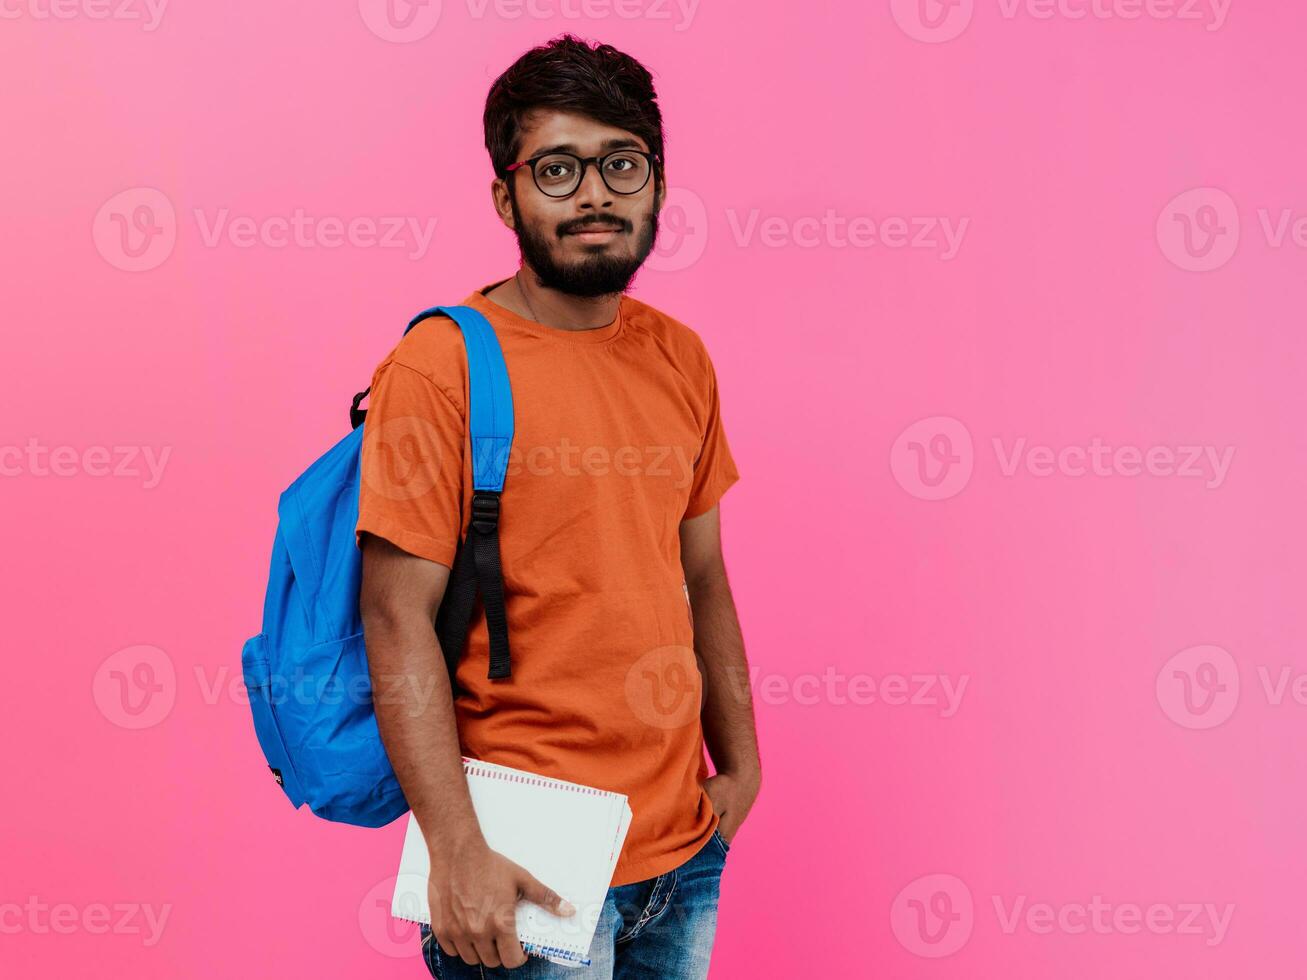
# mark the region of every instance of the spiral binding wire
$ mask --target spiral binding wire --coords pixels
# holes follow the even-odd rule
[[[497,764],[462,756],[465,774],[475,774],[501,780],[548,788],[556,788],[587,795],[612,797],[622,795],[608,791],[549,777],[515,771]]]

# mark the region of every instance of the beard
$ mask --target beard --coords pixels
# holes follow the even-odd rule
[[[564,264],[556,260],[551,246],[561,235],[560,229],[575,230],[585,225],[585,221],[568,221],[549,234],[523,221],[515,195],[509,192],[519,250],[523,263],[533,271],[539,285],[567,294],[590,298],[625,292],[653,248],[657,235],[658,193],[655,189],[654,206],[647,218],[636,231],[635,250],[633,254],[609,254],[603,249],[587,253],[577,261]],[[632,222],[609,215],[607,221],[622,221],[624,233],[631,234]]]

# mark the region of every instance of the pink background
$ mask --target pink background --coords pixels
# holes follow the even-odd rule
[[[404,824],[363,832],[292,811],[263,768],[239,685],[239,646],[258,626],[277,493],[346,429],[346,407],[414,311],[512,273],[517,252],[491,211],[479,116],[489,81],[524,49],[564,29],[611,41],[654,68],[667,123],[673,201],[661,250],[633,292],[698,329],[714,356],[741,482],[723,502],[728,558],[753,666],[766,784],[729,858],[713,973],[719,977],[1297,977],[1307,970],[1301,927],[1304,692],[1292,683],[1307,667],[1302,589],[1304,298],[1307,145],[1300,112],[1303,5],[1235,0],[1230,8],[1122,1],[811,4],[703,0],[692,10],[655,0],[428,5],[407,28],[375,5],[241,2],[168,5],[155,30],[75,1],[64,18],[19,0],[0,24],[4,310],[3,529],[7,618],[0,969],[6,976],[224,977],[412,977],[425,975],[407,931],[389,932],[383,907]],[[205,240],[223,211],[235,216],[436,219],[430,247],[377,248],[360,232],[341,247],[280,242],[278,228]],[[1164,452],[1191,446],[1234,455],[1222,477],[1169,475]],[[139,214],[161,233],[137,260],[123,252],[120,221]],[[1095,441],[1154,455],[1147,472],[1128,453],[1085,471],[1077,454]],[[954,253],[914,231],[932,217],[966,231]],[[168,910],[160,936],[115,906]],[[1076,911],[1096,899],[1110,907],[1098,931]],[[911,696],[940,700],[945,685],[967,684],[955,710]],[[50,469],[26,448],[73,447]],[[1221,931],[1189,904],[1233,910]],[[171,455],[154,481],[143,450]],[[30,902],[68,909],[58,928]]]

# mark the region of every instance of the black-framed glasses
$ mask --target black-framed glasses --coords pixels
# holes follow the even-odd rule
[[[616,194],[628,195],[637,193],[645,187],[659,159],[656,154],[633,149],[622,149],[597,157],[580,157],[574,154],[562,152],[547,153],[509,165],[505,169],[510,173],[524,166],[530,167],[537,188],[547,196],[560,199],[569,196],[578,189],[590,164],[595,165],[605,185]]]

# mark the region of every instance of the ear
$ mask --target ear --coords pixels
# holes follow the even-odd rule
[[[490,185],[493,206],[504,225],[510,229],[515,229],[515,225],[510,194],[506,179],[496,177]]]

